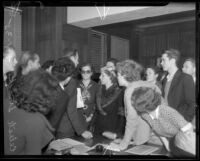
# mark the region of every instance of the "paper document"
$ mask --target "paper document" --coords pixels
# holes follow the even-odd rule
[[[62,143],[63,142],[72,146],[76,145],[85,144],[83,143],[70,138],[64,138],[66,139],[62,139]]]
[[[64,139],[60,139],[52,141],[49,146],[49,149],[53,149],[59,151],[71,148],[77,145],[81,145],[84,143],[68,138]]]
[[[148,155],[155,151],[159,149],[159,147],[152,146],[148,145],[137,145],[139,146],[135,146],[125,151],[126,152],[133,154],[142,155]]]
[[[49,149],[53,149],[57,151],[59,151],[67,149],[72,148],[72,146],[63,142],[61,141],[63,140],[55,140],[51,142],[49,146]]]

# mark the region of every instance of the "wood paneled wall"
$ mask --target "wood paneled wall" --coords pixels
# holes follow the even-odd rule
[[[179,49],[182,55],[182,60],[187,57],[195,57],[195,26],[194,13],[177,14],[171,23],[170,22],[173,16],[157,17],[145,20],[122,23],[120,25],[114,24],[103,27],[95,27],[92,29],[108,33],[107,42],[107,56],[110,57],[110,36],[115,35],[123,38],[123,37],[130,40],[130,58],[136,60],[145,65],[147,65],[155,63],[156,57],[160,56],[165,49],[174,48]],[[91,29],[83,29],[67,24],[67,7],[24,7],[22,14],[22,50],[32,50],[39,54],[41,58],[41,63],[49,59],[55,59],[61,56],[63,48],[68,48],[77,49],[80,54],[80,60],[81,62],[89,60],[91,52]],[[177,22],[182,18],[183,22]],[[167,24],[161,24],[161,22],[167,22]]]
[[[135,49],[132,49],[132,54],[133,54],[132,58],[134,58],[144,65],[151,65],[155,64],[156,60],[157,57],[161,56],[162,53],[166,50],[171,48],[178,49],[181,53],[181,60],[179,65],[181,66],[184,60],[188,57],[195,57],[195,22],[196,21],[192,20],[190,21],[186,21],[186,22],[163,25],[140,28],[139,27],[134,30],[133,29],[134,34],[132,34],[132,44],[134,39],[138,45],[134,45]]]
[[[62,52],[64,48],[78,49],[80,55],[80,62],[87,61],[88,49],[88,37],[89,29],[83,29],[67,24],[67,7],[46,7],[42,8],[38,7],[23,7],[23,24],[22,33],[23,41],[22,50],[28,50],[35,51],[40,56],[41,64],[45,61],[49,59],[56,59],[64,54]]]

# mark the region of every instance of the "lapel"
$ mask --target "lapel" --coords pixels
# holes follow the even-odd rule
[[[165,88],[164,88],[166,84],[167,80],[167,74],[163,80],[162,91],[162,95],[164,98],[165,94]]]
[[[171,94],[171,92],[176,85],[177,87],[177,83],[179,83],[179,80],[181,73],[178,69],[174,76],[172,80],[168,95],[169,95],[170,92]]]

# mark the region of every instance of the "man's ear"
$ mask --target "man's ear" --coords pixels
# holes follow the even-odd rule
[[[158,74],[155,74],[156,78],[158,78]]]
[[[170,61],[174,64],[176,64],[176,61],[173,57]]]

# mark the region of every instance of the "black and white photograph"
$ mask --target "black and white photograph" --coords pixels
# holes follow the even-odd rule
[[[3,61],[3,106],[1,114],[1,158],[62,158],[69,159],[78,157],[80,159],[123,159],[127,160],[142,159],[199,159],[199,107],[198,103],[199,95],[199,37],[200,33],[199,14],[199,2],[130,2],[81,2],[63,1],[59,2],[27,1],[3,1],[2,11]]]

